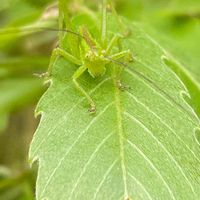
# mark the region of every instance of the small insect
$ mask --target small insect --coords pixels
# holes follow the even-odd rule
[[[90,34],[86,27],[81,27],[79,32],[75,32],[69,29],[60,27],[59,29],[53,28],[37,27],[21,27],[4,29],[0,30],[0,34],[6,35],[12,33],[10,34],[25,35],[21,33],[29,32],[31,33],[36,31],[53,31],[61,33],[69,33],[69,36],[72,35],[76,37],[77,41],[82,41],[78,43],[78,53],[76,51],[73,47],[74,43],[71,45],[71,50],[74,49],[73,51],[69,52],[64,49],[60,43],[60,47],[54,50],[51,58],[50,65],[48,72],[43,74],[33,74],[42,78],[45,75],[51,75],[51,69],[55,61],[58,56],[62,56],[69,61],[79,66],[79,67],[72,77],[73,81],[78,89],[85,95],[88,100],[90,104],[89,112],[95,113],[96,107],[94,102],[91,97],[87,93],[80,85],[77,80],[87,69],[89,74],[93,77],[103,76],[109,64],[114,63],[121,69],[122,68],[129,67],[127,63],[134,60],[132,55],[129,50],[121,51],[116,52],[118,53],[111,54],[113,48],[117,46],[121,38],[125,37],[131,33],[123,25],[114,8],[111,6],[113,13],[119,25],[122,30],[122,34],[117,34],[112,38],[108,44],[106,40],[107,29],[106,16],[107,12],[106,5],[106,0],[103,0],[102,18],[101,33],[101,40],[98,44]],[[183,106],[178,102],[164,90],[161,88],[152,80],[144,74],[137,70],[131,67],[131,71],[137,76],[144,80],[148,84],[152,86],[153,88],[159,92],[169,100],[175,104],[182,110],[187,113],[193,118],[193,114],[192,114]],[[123,91],[129,89],[127,86],[121,85],[120,76],[116,78],[116,86]],[[169,66],[168,60],[165,65]],[[79,54],[80,52],[80,56],[76,56]]]
[[[51,69],[54,63],[58,56],[62,56],[67,60],[79,66],[72,77],[74,83],[77,88],[87,99],[90,105],[89,110],[90,113],[96,113],[96,108],[95,103],[92,98],[83,88],[78,82],[78,78],[87,70],[92,77],[95,78],[104,75],[106,71],[106,67],[108,67],[112,60],[116,60],[124,58],[127,61],[132,61],[132,56],[130,50],[126,50],[111,54],[113,48],[118,44],[119,40],[123,37],[122,34],[115,34],[108,44],[106,39],[107,31],[107,1],[103,0],[102,7],[102,12],[101,35],[101,41],[98,43],[91,35],[88,30],[85,26],[80,27],[79,33],[76,35],[81,37],[83,39],[78,43],[78,47],[74,53],[70,53],[64,50],[63,48],[59,47],[53,50],[52,56],[50,62],[49,69],[49,73],[51,73]],[[121,83],[118,84],[120,88]],[[119,83],[119,79],[118,82]]]
[[[77,32],[72,31],[67,28],[58,29],[52,28],[45,28],[41,27],[33,29],[25,26],[22,30],[23,31],[31,32],[36,31],[57,31],[65,33],[69,33],[70,39],[67,45],[69,46],[70,51],[65,50],[61,45],[53,50],[49,66],[47,73],[41,74],[33,74],[40,77],[48,76],[47,77],[51,76],[52,68],[56,60],[59,56],[63,57],[67,60],[78,66],[78,68],[73,75],[72,79],[76,87],[87,99],[90,105],[88,109],[90,113],[96,113],[96,107],[95,103],[90,95],[85,91],[83,87],[79,84],[78,79],[85,71],[88,71],[90,75],[94,78],[104,75],[108,66],[112,63],[114,63],[120,66],[120,62],[117,63],[116,61],[122,59],[127,62],[132,61],[133,59],[130,50],[125,50],[116,52],[112,54],[114,47],[119,46],[120,40],[125,36],[117,32],[110,41],[111,42],[107,42],[107,8],[112,10],[117,22],[119,26],[123,26],[118,17],[115,10],[112,5],[108,5],[106,0],[102,0],[102,11],[101,28],[100,33],[101,35],[99,43],[92,36],[86,26],[81,26]],[[120,81],[120,77],[117,77],[116,86],[123,90],[127,89],[127,87],[122,85]],[[12,33],[12,30],[8,30],[7,34],[8,33]],[[76,42],[70,42],[74,40]]]

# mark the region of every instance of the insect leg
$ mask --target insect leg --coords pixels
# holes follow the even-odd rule
[[[54,49],[51,57],[49,66],[48,71],[48,75],[51,75],[52,71],[52,69],[53,65],[58,57],[58,56],[62,56],[63,57],[67,60],[75,64],[80,65],[82,64],[77,58],[60,48],[55,48],[57,49]]]
[[[117,63],[117,60],[123,58],[124,58],[124,60],[129,62],[133,61],[133,57],[130,51],[131,50],[127,50],[125,51],[124,51],[114,54],[110,56],[104,57],[109,61],[115,63]],[[122,66],[118,68],[118,74],[120,74],[122,69],[123,69],[124,66],[123,65],[119,65]],[[120,75],[116,76],[119,77],[119,76]]]
[[[133,58],[131,52],[130,54],[130,50],[126,50],[128,51],[123,51],[119,53],[117,53],[113,55],[109,56],[109,60],[112,61],[113,59],[113,63],[116,59],[117,60],[121,58],[125,58],[125,61],[133,61]],[[115,72],[116,84],[119,89],[123,91],[129,89],[129,86],[127,86],[122,84],[120,79],[120,75],[122,71],[124,66],[123,67],[115,68]]]
[[[119,39],[122,37],[118,34],[114,36],[111,40],[106,49],[105,54],[108,55],[109,55],[111,51],[114,46],[119,40]]]
[[[75,73],[74,74],[72,78],[73,78],[73,81],[79,91],[86,97],[90,104],[89,112],[94,113],[95,113],[96,109],[95,103],[94,102],[87,92],[81,87],[77,80],[87,69],[84,65],[80,67],[79,67]]]
[[[131,50],[127,50],[125,51],[124,51],[114,54],[108,57],[111,59],[116,60],[117,60],[121,58],[126,58],[127,60],[127,61],[131,62],[129,61],[133,61],[133,57],[130,51]]]

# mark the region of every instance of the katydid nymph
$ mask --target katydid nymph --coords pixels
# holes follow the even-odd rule
[[[81,39],[78,44],[78,51],[79,57],[70,53],[59,47],[53,50],[52,56],[50,62],[49,69],[49,73],[51,73],[51,69],[54,63],[58,56],[62,56],[67,60],[79,66],[75,72],[72,77],[73,82],[78,90],[86,97],[90,105],[89,110],[90,113],[96,113],[96,108],[95,103],[92,98],[83,88],[78,82],[78,78],[86,71],[88,71],[90,75],[94,78],[101,76],[103,76],[106,71],[106,67],[108,67],[112,60],[124,59],[127,61],[132,61],[132,56],[130,51],[126,50],[112,54],[111,53],[112,49],[118,44],[119,40],[123,37],[122,34],[115,34],[109,43],[107,43],[107,4],[106,0],[103,0],[102,5],[102,10],[101,33],[101,40],[98,44],[96,41],[91,35],[88,30],[85,26],[80,27],[79,34]]]
[[[130,50],[122,50],[119,46],[118,50],[113,53],[113,48],[118,47],[121,40],[125,35],[122,33],[116,33],[111,39],[108,43],[107,32],[107,7],[108,5],[106,0],[102,0],[101,23],[100,37],[100,41],[97,42],[97,39],[94,37],[92,35],[86,26],[81,26],[77,31],[71,30],[66,27],[57,29],[55,28],[51,28],[37,27],[33,29],[30,27],[23,27],[19,30],[30,32],[39,31],[56,31],[66,33],[66,36],[77,41],[76,47],[71,47],[75,44],[70,42],[69,38],[67,45],[71,51],[67,51],[60,43],[59,46],[53,50],[52,55],[50,61],[49,68],[47,72],[41,75],[36,74],[40,77],[46,76],[47,78],[51,76],[53,66],[57,58],[61,56],[68,61],[78,66],[77,70],[75,72],[72,77],[73,82],[78,90],[85,96],[88,101],[90,106],[88,111],[91,113],[96,113],[96,108],[95,103],[92,98],[83,88],[78,82],[78,78],[86,71],[94,78],[104,75],[108,66],[113,63],[119,68],[120,62],[116,63],[118,60],[126,62],[132,61],[132,55]],[[120,75],[116,80],[116,84],[119,88],[124,89],[125,87],[121,85],[120,79]],[[117,15],[115,10],[113,6],[111,5],[113,13],[116,19],[117,23],[120,23]],[[15,33],[11,30],[3,31],[2,34],[11,33]],[[73,51],[75,48],[77,52]]]

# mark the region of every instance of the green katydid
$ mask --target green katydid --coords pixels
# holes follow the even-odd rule
[[[77,79],[87,70],[92,77],[95,78],[99,76],[103,76],[106,70],[106,68],[110,63],[114,63],[123,66],[119,63],[120,62],[116,63],[117,60],[123,58],[127,61],[132,61],[132,56],[129,50],[120,51],[111,55],[112,50],[119,42],[123,35],[119,33],[115,34],[108,44],[107,39],[107,0],[102,0],[102,9],[101,32],[101,41],[98,43],[91,35],[86,27],[80,27],[79,31],[75,32],[69,29],[70,26],[64,28],[54,29],[56,28],[51,28],[37,27],[33,29],[30,27],[22,27],[19,31],[23,32],[45,31],[53,31],[64,32],[69,33],[71,41],[74,40],[73,35],[77,38],[82,39],[75,43],[77,46],[76,48],[72,48],[72,52],[66,51],[61,45],[55,49],[53,51],[50,61],[48,72],[41,75],[36,74],[40,77],[47,76],[51,75],[52,68],[54,63],[58,56],[62,56],[67,60],[79,66],[77,70],[72,77],[74,83],[78,90],[86,97],[90,104],[89,112],[95,113],[96,109],[95,103],[88,93],[82,88]],[[110,3],[111,9],[115,17],[117,22],[123,31],[124,30],[124,26],[120,20],[111,2]],[[0,33],[16,33],[16,28],[12,29],[4,30]],[[117,77],[116,84],[119,88],[124,89],[120,81],[120,77]],[[66,20],[69,24],[69,19]],[[70,46],[70,39],[68,45]],[[74,43],[72,41],[72,46]]]
[[[102,9],[102,14],[101,37],[101,42],[97,43],[94,38],[93,39],[86,27],[81,27],[79,32],[80,32],[80,37],[84,39],[80,41],[77,44],[80,57],[72,54],[59,47],[53,50],[52,56],[50,62],[49,69],[49,73],[51,73],[51,69],[54,63],[58,56],[62,56],[69,61],[79,66],[72,77],[74,83],[76,87],[88,100],[90,105],[89,112],[95,113],[96,109],[95,103],[92,98],[81,86],[78,81],[78,78],[87,70],[93,78],[104,75],[106,68],[113,60],[117,60],[122,58],[126,58],[131,61],[132,57],[130,51],[128,50],[123,51],[116,53],[112,55],[111,52],[112,48],[117,44],[122,35],[118,34],[115,35],[107,45],[106,33],[107,35],[107,1],[103,0]]]

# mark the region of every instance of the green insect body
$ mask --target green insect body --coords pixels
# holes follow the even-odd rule
[[[79,45],[81,54],[82,65],[86,67],[90,75],[94,78],[104,75],[104,74],[106,70],[106,65],[108,62],[108,61],[105,57],[106,52],[92,37],[88,31],[86,27],[81,27],[81,31],[80,31],[83,36],[85,40],[82,40],[82,45]]]
[[[106,65],[108,62],[108,60],[106,60],[103,54],[104,53],[100,54],[96,52],[90,51],[86,54],[84,62],[84,65],[87,67],[88,71],[92,77],[95,77],[93,78],[100,76],[104,75],[104,74],[106,70]]]
[[[77,40],[77,45],[76,52],[68,52],[61,48],[54,49],[50,62],[49,70],[52,67],[57,57],[58,56],[62,56],[67,60],[79,66],[79,67],[72,77],[72,79],[78,90],[86,97],[90,104],[89,110],[92,114],[96,112],[96,108],[95,104],[93,100],[90,96],[80,85],[77,80],[85,71],[88,71],[90,75],[94,78],[101,76],[105,74],[107,68],[111,62],[111,60],[116,60],[124,58],[127,61],[131,61],[132,57],[129,50],[122,51],[111,55],[112,50],[116,47],[119,41],[123,36],[119,34],[115,34],[115,35],[107,45],[106,38],[107,30],[106,23],[107,18],[106,15],[106,0],[103,0],[102,18],[101,37],[101,42],[96,42],[92,37],[86,27],[80,27],[80,35],[82,38],[81,40]]]

